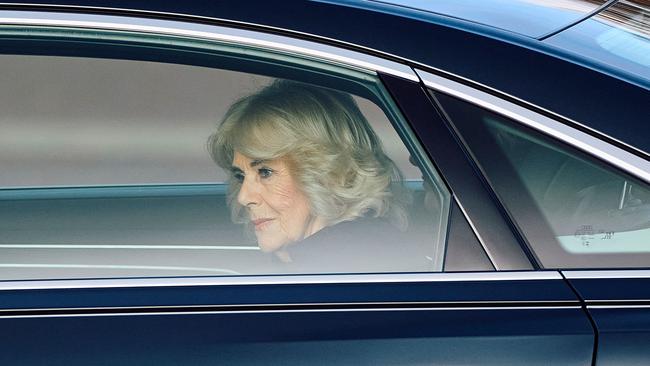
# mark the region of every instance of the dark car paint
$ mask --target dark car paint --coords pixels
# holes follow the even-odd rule
[[[582,20],[596,12],[607,2],[606,0],[594,1],[577,1],[573,0],[552,2],[537,2],[522,0],[438,0],[434,1],[420,0],[370,0],[375,2],[439,14],[473,22],[535,38],[556,32]],[[399,13],[399,9],[395,9],[394,13]]]
[[[389,14],[395,6],[355,1],[343,1],[343,5],[320,2],[308,2],[295,0],[246,3],[242,2],[213,2],[209,1],[187,2],[161,1],[134,2],[90,0],[47,0],[40,3],[66,5],[59,10],[73,11],[75,6],[96,7],[92,11],[103,13],[129,14],[129,10],[160,12],[157,16],[183,18],[172,14],[181,14],[201,17],[206,22],[236,22],[243,26],[254,24],[269,27],[281,32],[299,32],[298,36],[308,37],[312,35],[374,50],[409,60],[417,66],[433,71],[440,69],[498,90],[557,113],[639,149],[634,151],[647,159],[650,142],[646,137],[650,127],[640,116],[643,112],[639,106],[650,105],[650,82],[642,78],[608,69],[588,58],[527,37],[466,21],[425,12],[404,10],[400,16]],[[15,8],[19,5],[8,5],[7,8]],[[562,98],[556,97],[561,90]]]
[[[613,273],[610,278],[605,272],[600,278],[572,278],[568,275],[571,284],[585,303],[587,310],[593,319],[598,330],[598,352],[595,361],[597,365],[642,365],[647,364],[650,357],[650,305],[650,280],[646,278],[636,278],[632,276],[626,276],[618,277]]]
[[[165,315],[133,315],[29,319],[9,319],[2,321],[3,328],[14,329],[10,350],[3,352],[0,359],[3,364],[38,365],[120,365],[127,364],[150,365],[254,365],[280,364],[287,365],[392,365],[452,364],[511,365],[517,364],[538,365],[560,364],[565,365],[590,365],[592,339],[578,329],[583,326],[574,313],[564,310],[531,311],[491,310],[483,312],[459,309],[455,310],[406,310],[351,311],[275,312],[256,314],[251,312]],[[549,328],[562,329],[561,334],[538,332]],[[55,338],[44,329],[57,329]]]
[[[561,279],[553,280],[417,282],[383,283],[252,285],[168,287],[143,287],[112,289],[21,290],[0,292],[1,312],[0,325],[5,329],[0,357],[2,364],[34,365],[44,363],[52,365],[133,363],[159,365],[184,364],[361,364],[366,365],[389,364],[417,365],[422,363],[507,364],[540,364],[590,365],[593,345],[593,331],[574,294]]]

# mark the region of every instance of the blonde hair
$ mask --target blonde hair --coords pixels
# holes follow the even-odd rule
[[[353,99],[348,94],[297,82],[278,80],[254,94],[240,99],[229,108],[217,130],[210,138],[208,145],[214,161],[225,170],[230,171],[235,150],[252,159],[265,160],[283,158],[288,162],[292,175],[310,201],[312,213],[325,219],[328,226],[366,216],[390,218],[399,228],[405,228],[407,222],[404,206],[407,196],[403,188],[401,174],[391,159],[384,153],[381,143]],[[235,222],[243,222],[242,207],[236,199],[241,183],[235,179],[230,179],[228,201]]]

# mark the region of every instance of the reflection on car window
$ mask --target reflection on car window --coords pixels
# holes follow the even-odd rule
[[[7,87],[0,101],[3,113],[0,153],[4,168],[0,183],[0,279],[89,278],[304,273],[426,272],[442,270],[450,195],[415,146],[377,77],[327,65],[326,71],[339,73],[326,87],[304,82],[313,78],[322,82],[325,72],[313,76],[303,67],[296,75],[300,82],[238,71],[161,62],[25,55],[0,55]],[[360,97],[331,87],[346,78],[368,93]],[[213,143],[209,152],[205,145],[211,135]]]
[[[574,267],[617,267],[650,265],[650,189],[647,184],[622,174],[582,153],[570,149],[546,137],[517,125],[502,117],[448,97],[439,96],[445,101],[451,117],[460,130],[499,195],[528,238],[529,243],[538,258],[545,267],[569,268]]]
[[[647,242],[650,237],[650,191],[648,187],[612,172],[583,158],[573,155],[546,143],[508,127],[494,119],[486,118],[485,122],[489,130],[516,171],[553,230],[561,246],[567,251],[573,253],[607,253],[650,252]]]

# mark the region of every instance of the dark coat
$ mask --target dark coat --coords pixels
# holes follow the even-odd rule
[[[402,231],[383,219],[363,218],[337,224],[323,229],[303,240],[290,245],[287,249],[291,259],[291,263],[284,263],[277,259],[278,272],[287,273],[362,273],[385,272],[420,272],[433,270],[433,263],[427,256],[427,248],[431,248],[433,238],[420,235],[415,235],[410,231]]]

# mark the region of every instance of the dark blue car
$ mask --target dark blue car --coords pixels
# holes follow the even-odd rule
[[[647,365],[650,358],[650,0],[333,1],[42,1],[35,5],[11,0],[0,5],[0,365]],[[272,123],[264,132],[236,135],[235,129]],[[256,159],[256,144],[284,152]]]

